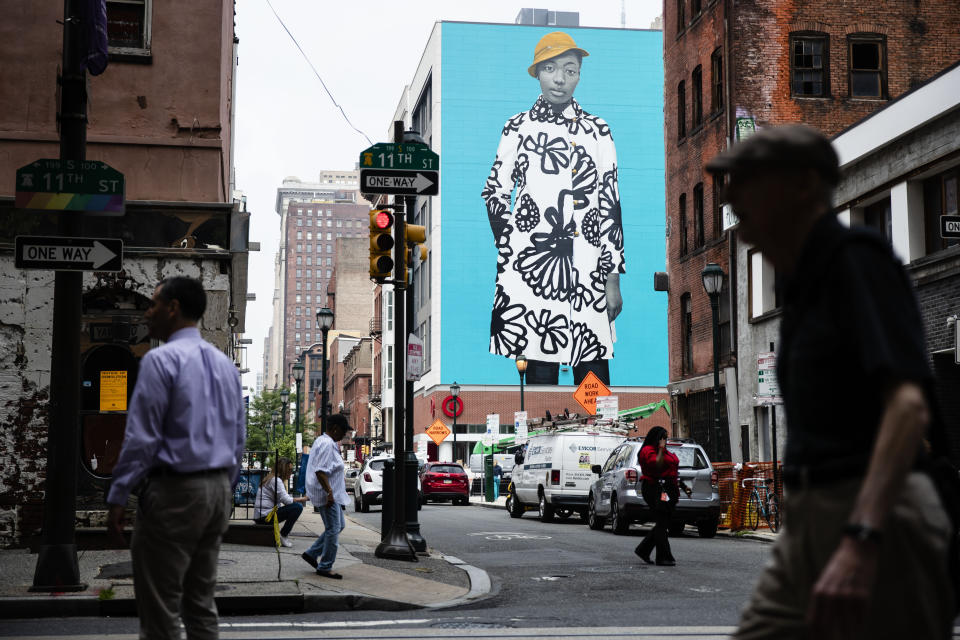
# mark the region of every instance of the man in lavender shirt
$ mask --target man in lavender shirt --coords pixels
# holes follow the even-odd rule
[[[201,338],[197,325],[207,305],[202,283],[190,278],[176,277],[165,280],[157,287],[145,316],[151,337],[167,342],[143,356],[127,419],[125,437],[108,494],[108,531],[122,540],[124,509],[131,491],[143,480],[131,548],[141,639],[179,639],[181,617],[189,640],[218,638],[218,617],[214,599],[218,556],[222,536],[227,529],[232,499],[232,486],[236,484],[245,443],[245,414],[238,369],[226,355]]]

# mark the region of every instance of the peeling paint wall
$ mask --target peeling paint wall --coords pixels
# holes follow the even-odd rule
[[[50,353],[52,336],[54,279],[52,271],[24,271],[15,269],[12,253],[0,254],[0,547],[18,546],[37,533],[41,525],[47,452],[48,408],[50,377]],[[230,275],[219,259],[137,257],[128,255],[125,259],[124,287],[150,299],[157,284],[164,278],[181,275],[201,279],[207,292],[208,305],[200,327],[203,337],[227,353],[232,340],[228,319]],[[92,505],[101,502],[106,482],[82,476],[79,487],[93,487]],[[98,280],[93,273],[86,273],[83,284],[85,294],[98,286]],[[87,473],[81,468],[81,476]]]

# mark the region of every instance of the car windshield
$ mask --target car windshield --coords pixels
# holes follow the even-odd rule
[[[707,468],[707,464],[703,456],[696,447],[691,446],[687,447],[682,446],[678,447],[671,446],[670,450],[679,457],[679,468],[696,469],[702,469]]]
[[[463,474],[464,472],[463,468],[458,465],[435,465],[430,467],[428,471],[434,473]]]
[[[384,470],[384,467],[386,460],[374,460],[369,463],[369,469],[380,471]]]

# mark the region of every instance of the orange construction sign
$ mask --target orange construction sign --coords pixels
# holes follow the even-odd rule
[[[446,437],[452,433],[450,429],[441,421],[438,419],[428,427],[425,432],[433,440],[435,444],[439,445]]]
[[[581,405],[588,414],[592,415],[596,415],[596,400],[598,396],[608,396],[612,393],[592,371],[588,373],[572,396]]]

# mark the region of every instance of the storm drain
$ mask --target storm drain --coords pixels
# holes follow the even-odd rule
[[[429,625],[433,628],[448,629],[472,629],[476,630],[489,629],[502,629],[513,628],[509,625],[496,623],[474,622],[465,622],[445,621]]]

